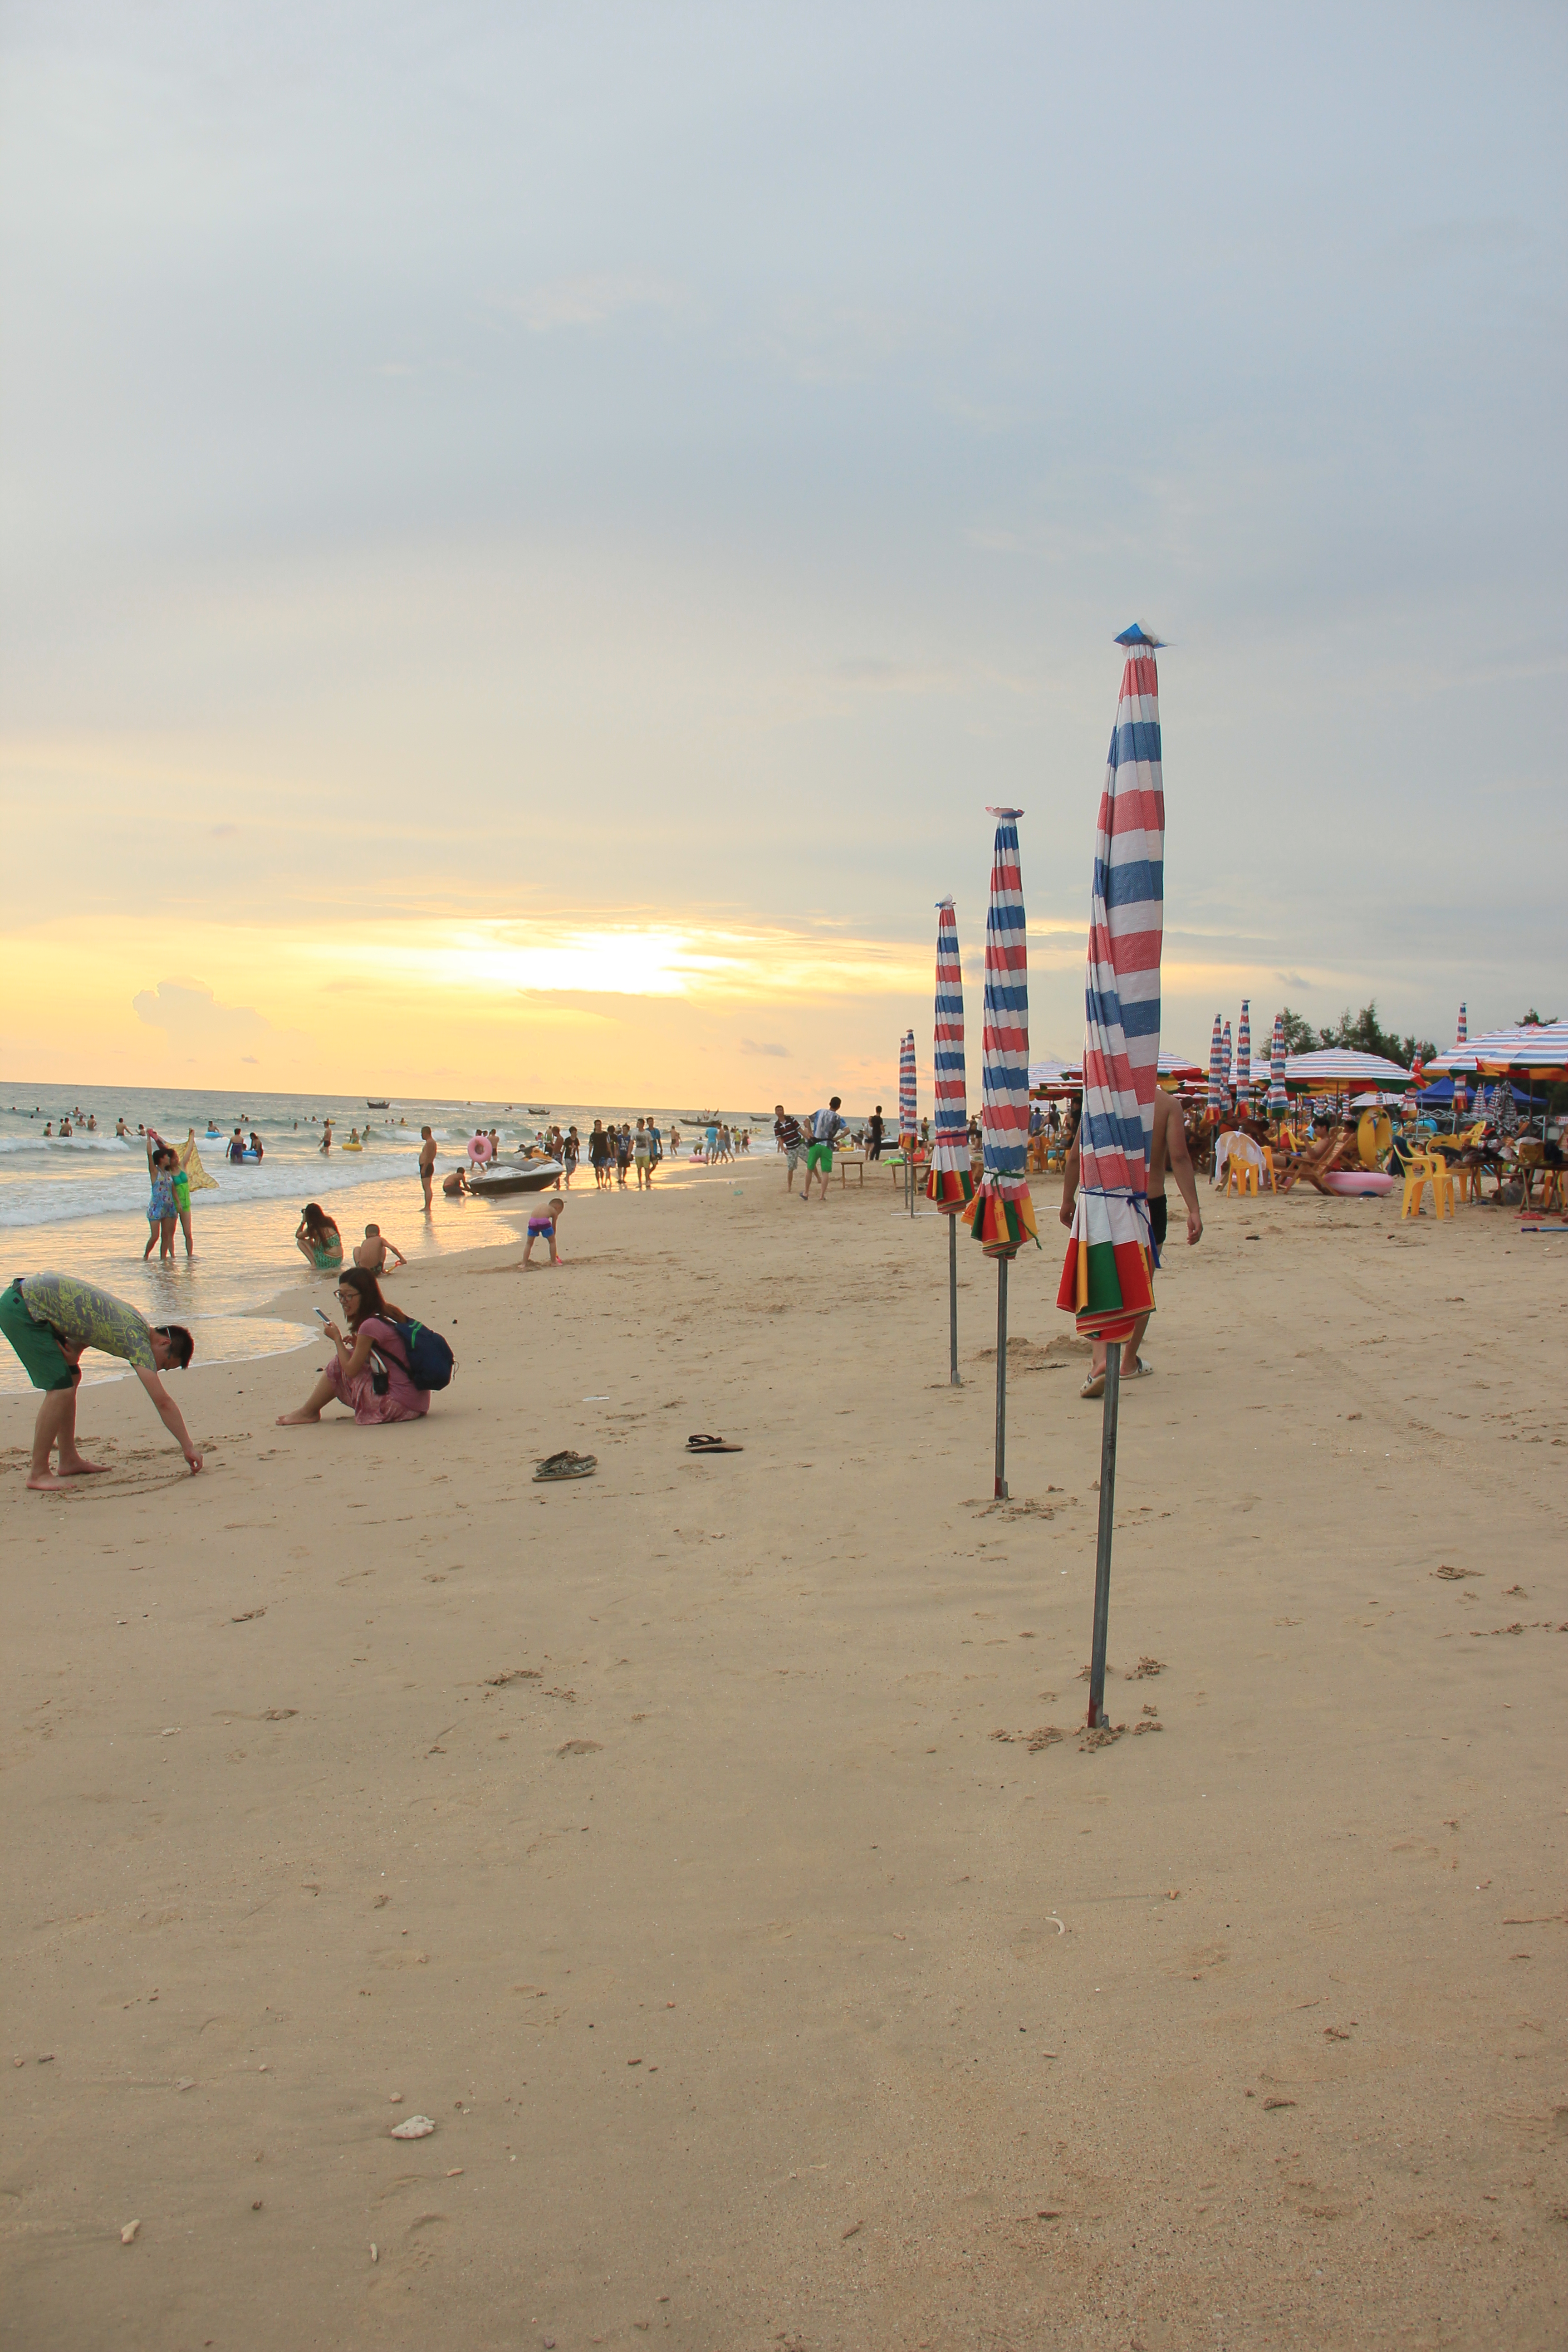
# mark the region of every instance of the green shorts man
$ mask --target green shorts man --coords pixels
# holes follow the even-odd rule
[[[69,1478],[102,1472],[110,1466],[87,1460],[77,1449],[75,1428],[80,1354],[89,1345],[131,1364],[194,1473],[201,1471],[204,1458],[192,1441],[179,1409],[163,1387],[161,1373],[188,1367],[195,1349],[190,1332],[183,1326],[150,1327],[135,1308],[84,1280],[53,1272],[16,1277],[0,1295],[0,1328],[37,1389],[45,1391],[36,1423],[27,1487],[44,1492],[60,1489]],[[50,1469],[50,1454],[58,1446],[58,1470]]]
[[[801,1197],[803,1201],[809,1200],[813,1175],[818,1176],[820,1182],[819,1201],[826,1201],[833,1160],[835,1137],[848,1124],[839,1116],[840,1097],[834,1096],[826,1108],[818,1110],[812,1118],[805,1160],[805,1175]]]

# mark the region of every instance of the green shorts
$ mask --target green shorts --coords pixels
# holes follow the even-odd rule
[[[808,1176],[812,1171],[831,1172],[833,1161],[833,1147],[829,1142],[814,1141],[806,1148],[806,1166]]]
[[[74,1388],[79,1379],[79,1368],[69,1362],[52,1327],[33,1320],[20,1289],[19,1277],[0,1295],[0,1328],[26,1370],[34,1389],[54,1391]]]

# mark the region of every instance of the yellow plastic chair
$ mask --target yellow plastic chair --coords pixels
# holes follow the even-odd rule
[[[1432,1186],[1435,1217],[1454,1216],[1454,1187],[1452,1176],[1439,1159],[1435,1155],[1431,1157],[1414,1156],[1407,1161],[1401,1211],[1402,1219],[1421,1214],[1424,1191],[1428,1183]]]
[[[1233,1145],[1226,1161],[1226,1197],[1258,1196],[1260,1160],[1249,1154],[1245,1155]]]

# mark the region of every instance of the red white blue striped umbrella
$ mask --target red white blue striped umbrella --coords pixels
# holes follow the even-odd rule
[[[1238,1106],[1245,1107],[1250,1096],[1252,1066],[1249,1000],[1243,1000],[1237,1027],[1236,1048],[1236,1075]]]
[[[1210,1113],[1217,1118],[1226,1108],[1224,1048],[1223,1045],[1221,1016],[1215,1013],[1211,1041],[1207,1108]]]
[[[1268,1108],[1270,1118],[1280,1122],[1288,1116],[1289,1101],[1285,1083],[1286,1051],[1284,1014],[1281,1011],[1276,1017],[1271,1042],[1270,1074],[1268,1099]]]
[[[984,1164],[982,1182],[966,1214],[972,1234],[991,1255],[1012,1255],[1026,1238],[1038,1239],[1026,1175],[1028,1125],[1028,1018],[1026,917],[1022,898],[1016,821],[1022,810],[996,808],[986,811],[997,819],[987,920],[984,1006],[982,1135]]]
[[[1463,1114],[1467,1108],[1468,1093],[1464,1074],[1456,1072],[1453,1082],[1453,1106],[1456,1116]],[[1468,1003],[1462,1001],[1458,1010],[1456,1046],[1456,1050],[1465,1047],[1468,1043]]]
[[[1079,1332],[1120,1341],[1152,1307],[1152,1251],[1147,1191],[1160,1036],[1164,809],[1154,640],[1136,626],[1117,639],[1128,651],[1097,823],[1086,983],[1085,1093],[1080,1128],[1080,1182],[1057,1304],[1076,1316]]]
[[[1222,1083],[1227,1101],[1233,1087],[1233,1070],[1234,1066],[1231,1027],[1227,1020],[1224,1025],[1222,1039]]]
[[[911,1029],[901,1038],[900,1053],[900,1129],[901,1144],[912,1148],[917,1128],[917,1088],[914,1034]]]
[[[935,1101],[935,1125],[926,1187],[927,1197],[951,1213],[966,1207],[973,1193],[967,1129],[963,996],[953,899],[947,898],[938,903],[939,919],[937,939],[933,1050]]]

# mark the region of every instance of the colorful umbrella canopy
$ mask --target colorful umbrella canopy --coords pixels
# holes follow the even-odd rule
[[[938,903],[934,1027],[935,1127],[926,1184],[927,1197],[947,1209],[960,1210],[968,1204],[973,1192],[967,1129],[963,1003],[961,964],[953,900],[948,897]]]
[[[1224,1049],[1222,1035],[1221,1016],[1215,1013],[1211,1041],[1209,1067],[1208,1110],[1216,1117],[1222,1114],[1226,1108]]]
[[[1506,1070],[1538,1079],[1553,1079],[1568,1073],[1568,1022],[1512,1025],[1457,1045],[1448,1053],[1435,1056],[1427,1067],[1428,1075],[1481,1072],[1490,1076]]]
[[[1181,1053],[1162,1051],[1157,1058],[1157,1071],[1160,1081],[1174,1080],[1184,1083],[1196,1083],[1202,1080],[1204,1073],[1200,1065]]]
[[[1235,1077],[1238,1106],[1244,1107],[1255,1076],[1251,1050],[1249,999],[1242,1002],[1236,1039]]]
[[[1289,1105],[1285,1082],[1286,1056],[1284,1014],[1282,1011],[1276,1017],[1272,1034],[1268,1106],[1269,1118],[1282,1121],[1287,1115]]]
[[[986,932],[983,1033],[983,1181],[966,1214],[972,1235],[992,1255],[1012,1255],[1026,1237],[1038,1240],[1026,1171],[1028,1131],[1028,1021],[1026,917],[1022,896],[1016,823],[1022,810],[996,807],[986,812],[997,819]]]
[[[913,1031],[910,1030],[901,1038],[900,1052],[900,1140],[914,1138],[917,1126],[916,1060]]]
[[[1127,652],[1096,832],[1086,985],[1085,1095],[1080,1130],[1080,1179],[1058,1305],[1076,1316],[1079,1332],[1120,1341],[1153,1306],[1147,1181],[1159,1049],[1164,817],[1155,641],[1136,627],[1117,639]]]
[[[1402,1089],[1409,1084],[1409,1072],[1384,1057],[1348,1048],[1332,1047],[1287,1057],[1285,1074],[1287,1086],[1300,1091],[1332,1091],[1363,1087]]]

